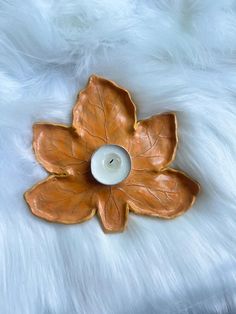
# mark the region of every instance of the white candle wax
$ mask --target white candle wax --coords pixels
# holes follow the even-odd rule
[[[94,178],[99,182],[106,185],[114,185],[119,183],[125,179],[129,175],[131,168],[131,159],[129,153],[122,147],[117,145],[107,144],[109,145],[104,145],[97,149],[94,153],[91,158],[91,171]]]

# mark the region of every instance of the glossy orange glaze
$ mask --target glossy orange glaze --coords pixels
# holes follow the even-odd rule
[[[62,125],[46,123],[36,123],[33,128],[34,132],[33,145],[36,157],[46,170],[52,174],[45,180],[37,184],[25,193],[25,198],[33,214],[49,221],[70,224],[82,222],[89,219],[97,212],[105,232],[122,232],[126,225],[129,210],[137,214],[153,216],[164,218],[173,218],[183,213],[192,206],[199,191],[199,184],[187,176],[182,172],[167,168],[175,156],[177,145],[177,126],[175,114],[169,113],[154,116],[145,120],[136,122],[136,109],[128,92],[111,81],[92,75],[85,89],[81,91],[73,110],[73,117],[72,128]],[[92,177],[90,170],[90,158],[94,151],[103,144],[114,144],[122,146],[129,152],[132,162],[132,169],[128,178],[119,184],[112,186],[106,186],[99,183]]]

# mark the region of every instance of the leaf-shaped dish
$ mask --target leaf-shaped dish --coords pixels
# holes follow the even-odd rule
[[[36,157],[48,172],[53,173],[47,179],[37,184],[25,193],[25,198],[33,214],[49,221],[70,224],[82,222],[89,219],[97,212],[105,232],[122,232],[126,225],[129,210],[137,214],[170,219],[179,216],[192,206],[199,191],[199,184],[180,171],[167,168],[175,157],[177,145],[177,126],[175,113],[166,113],[154,116],[145,120],[136,122],[136,109],[128,91],[118,86],[113,82],[94,75],[89,80],[87,87],[81,91],[74,107],[72,127],[62,125],[46,123],[36,123],[33,128],[34,133],[33,144]],[[120,183],[113,186],[106,186],[96,181],[91,174],[90,167],[90,160],[94,151],[105,144],[114,144],[123,147],[130,155],[132,162],[132,168],[128,177]]]

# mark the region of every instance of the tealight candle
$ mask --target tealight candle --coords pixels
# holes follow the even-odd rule
[[[94,178],[99,182],[106,185],[114,185],[119,183],[125,179],[129,175],[131,168],[131,159],[129,153],[122,147],[117,145],[107,144],[109,145],[104,145],[100,147],[96,150],[92,156],[91,161],[91,171]]]

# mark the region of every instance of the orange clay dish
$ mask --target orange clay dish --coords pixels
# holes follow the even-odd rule
[[[38,183],[25,193],[25,199],[34,215],[49,221],[67,224],[81,223],[91,218],[98,213],[104,232],[122,232],[126,226],[129,211],[137,214],[168,219],[177,217],[182,214],[193,205],[200,188],[199,184],[181,171],[174,170],[168,167],[175,157],[177,145],[177,125],[175,113],[167,113],[156,115],[144,120],[136,121],[136,109],[128,91],[118,86],[113,82],[92,74],[85,89],[80,92],[73,110],[73,117],[72,126],[48,123],[36,123],[33,127],[33,146],[37,160],[51,175],[45,180]],[[113,144],[121,146],[129,153],[132,163],[131,170],[127,178],[120,183],[113,185],[104,185],[95,180],[91,173],[90,166],[91,157],[98,148],[107,144]]]

